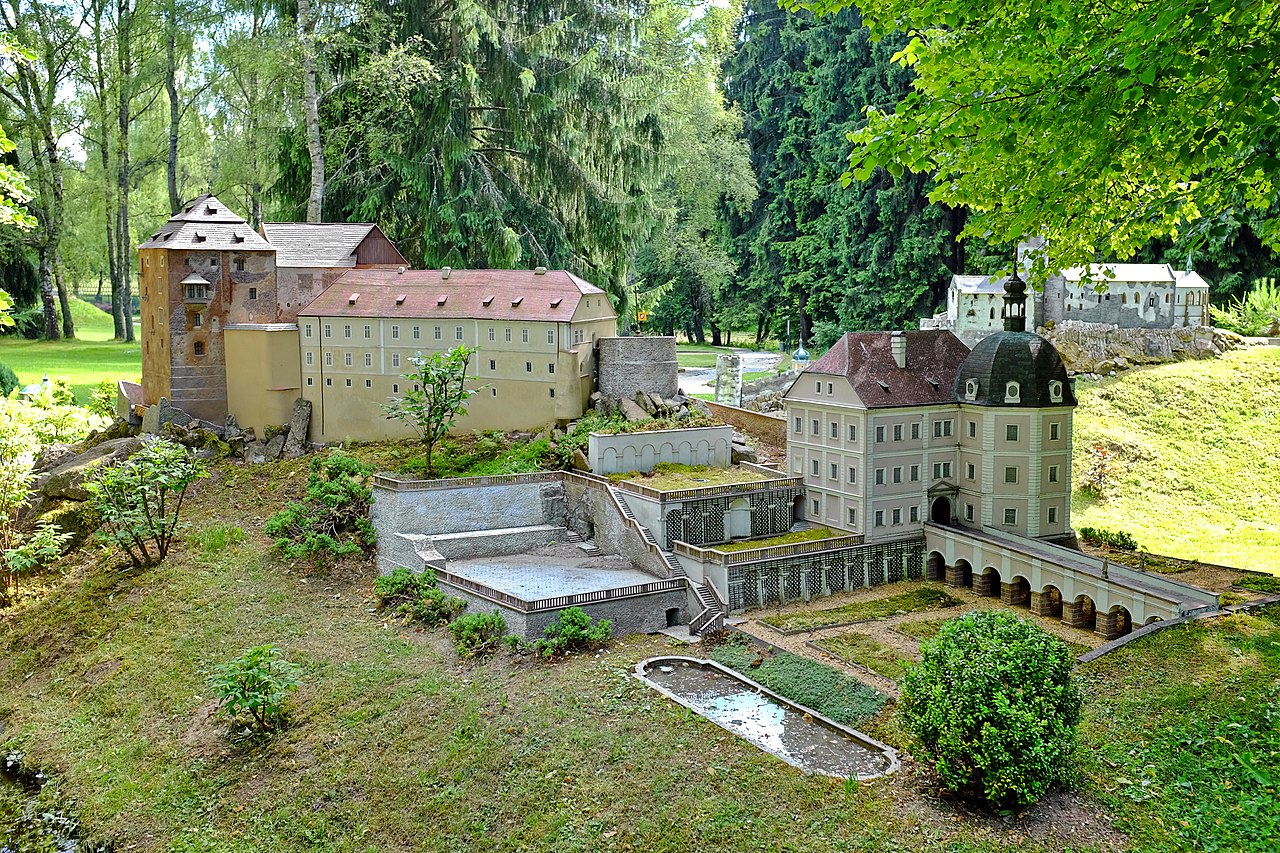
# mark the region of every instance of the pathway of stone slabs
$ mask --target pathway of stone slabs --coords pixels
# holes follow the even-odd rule
[[[921,585],[918,580],[842,593],[814,600],[807,604],[800,602],[784,606],[747,612],[736,626],[767,644],[832,665],[849,673],[871,687],[896,698],[899,692],[894,681],[843,660],[811,645],[827,638],[854,632],[866,635],[901,653],[905,659],[918,660],[919,641],[895,628],[901,624],[915,621],[952,618],[974,610],[1011,609],[1058,637],[1093,649],[1104,641],[1092,632],[1070,627],[1055,619],[1036,617],[1024,609],[1004,607],[997,598],[976,596],[969,588],[942,587],[948,595],[961,601],[956,606],[903,613],[874,620],[824,628],[787,635],[760,620],[780,614],[826,610],[852,603],[885,598],[900,594]]]
[[[620,588],[653,582],[659,579],[634,567],[626,558],[618,556],[585,557],[576,545],[552,546],[514,555],[448,561],[447,571],[517,597],[525,602],[589,592]]]

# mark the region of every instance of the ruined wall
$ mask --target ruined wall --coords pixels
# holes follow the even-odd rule
[[[1243,339],[1229,332],[1206,327],[1184,327],[1155,329],[1121,328],[1111,324],[1089,323],[1070,320],[1056,323],[1050,328],[1036,330],[1056,347],[1070,372],[1105,374],[1137,365],[1162,363],[1197,358],[1211,358],[1243,344]]]
[[[597,360],[597,384],[599,391],[607,397],[622,398],[634,398],[637,391],[644,391],[668,399],[677,395],[678,389],[678,371],[675,337],[603,337],[596,342]]]

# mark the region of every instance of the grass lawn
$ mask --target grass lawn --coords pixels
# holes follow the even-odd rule
[[[1114,450],[1119,469],[1103,502],[1077,491],[1072,506],[1072,525],[1126,531],[1134,536],[1142,549],[1171,556],[1276,573],[1280,564],[1280,517],[1273,498],[1280,490],[1280,358],[1280,347],[1254,347],[1232,352],[1217,360],[1181,362],[1128,372],[1112,380],[1079,385],[1080,405],[1074,416],[1074,467],[1077,483],[1089,466],[1088,448],[1097,441]]]
[[[79,402],[85,403],[93,386],[106,379],[141,381],[141,344],[137,342],[130,344],[112,342],[113,328],[111,316],[84,301],[73,300],[73,317],[76,323],[77,339],[70,341],[32,341],[10,336],[0,337],[0,361],[13,369],[21,385],[38,383],[46,373],[51,377],[67,377],[71,382]]]
[[[849,632],[815,641],[814,645],[849,663],[862,666],[895,682],[905,674],[904,664],[910,662],[910,658],[904,659],[901,652],[867,635],[855,632]]]
[[[830,538],[840,535],[825,527],[813,527],[802,530],[794,531],[767,538],[737,541],[725,544],[710,546],[717,550],[727,552],[732,552],[811,541],[816,541]]]
[[[663,463],[656,466],[652,472],[645,474],[635,472],[611,475],[610,480],[631,482],[658,490],[673,490],[764,481],[768,477],[764,474],[734,466],[726,467],[692,466],[675,463]]]
[[[764,616],[759,620],[786,632],[808,630],[914,612],[953,606],[961,603],[937,586],[918,586],[907,592],[848,604],[833,608]]]
[[[919,641],[934,639],[947,619],[923,619],[919,620],[902,622],[895,626],[896,630]]]

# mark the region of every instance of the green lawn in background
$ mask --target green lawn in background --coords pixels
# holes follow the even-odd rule
[[[72,300],[77,339],[69,341],[33,341],[11,336],[0,337],[0,361],[15,371],[21,385],[39,383],[46,373],[52,378],[65,377],[71,381],[79,402],[85,403],[93,386],[105,379],[139,381],[141,376],[141,342],[126,344],[112,342],[113,324],[110,315],[85,302]]]

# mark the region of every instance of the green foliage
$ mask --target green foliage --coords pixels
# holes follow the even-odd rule
[[[492,614],[479,613],[462,615],[449,625],[449,631],[453,636],[459,656],[465,659],[488,657],[502,645],[507,628],[505,620],[496,609]]]
[[[551,457],[550,440],[543,438],[516,442],[500,432],[483,432],[472,435],[442,438],[433,449],[431,469],[432,476],[443,478],[489,476],[536,472],[545,468]],[[428,466],[426,456],[413,456],[397,466],[401,474],[427,476]]]
[[[420,573],[415,573],[406,568],[400,567],[385,575],[381,575],[375,580],[374,589],[379,609],[388,610],[413,622],[419,622],[428,626],[434,626],[446,623],[466,609],[466,602],[459,598],[447,596],[437,588],[434,571],[429,567]]]
[[[1249,292],[1234,300],[1230,300],[1222,307],[1210,306],[1212,319],[1215,325],[1244,336],[1280,336],[1280,282],[1274,279],[1261,279],[1254,282]]]
[[[818,610],[801,610],[785,614],[773,614],[763,617],[763,621],[787,633],[805,630],[813,630],[824,627],[882,618],[903,613],[909,613],[956,606],[961,602],[947,593],[940,586],[915,586],[905,592]]]
[[[90,392],[89,400],[86,407],[89,411],[101,417],[112,419],[116,416],[117,392],[117,381],[105,379],[95,385]]]
[[[922,643],[920,664],[909,667],[901,683],[903,721],[916,738],[921,754],[929,760],[949,789],[997,804],[1027,805],[1038,801],[1052,786],[1067,780],[1084,696],[1072,676],[1074,658],[1064,643],[1035,625],[1005,611],[972,612],[944,623],[935,639]]]
[[[0,396],[8,397],[10,393],[20,385],[18,378],[12,369],[3,363],[0,363]]]
[[[1269,595],[1280,594],[1280,577],[1272,575],[1248,574],[1236,581],[1234,586],[1265,593]]]
[[[1118,472],[1115,454],[1105,442],[1094,442],[1087,448],[1088,458],[1087,465],[1078,480],[1078,488],[1083,492],[1090,494],[1099,500],[1105,500]]]
[[[885,697],[853,678],[831,667],[810,659],[779,650],[763,650],[751,644],[744,635],[733,633],[722,643],[708,649],[708,656],[713,660],[734,669],[786,698],[804,705],[838,722],[853,726],[860,725],[880,711],[886,702]]]
[[[376,544],[376,533],[368,517],[372,494],[369,484],[373,469],[338,448],[312,458],[304,499],[300,502],[291,502],[267,521],[264,532],[276,538],[275,548],[288,559],[304,559],[323,564],[344,556],[357,553],[369,554]]]
[[[1085,542],[1101,546],[1103,545],[1124,550],[1135,551],[1139,549],[1137,542],[1132,535],[1124,531],[1115,531],[1084,526],[1077,529],[1078,536]]]
[[[478,390],[474,388],[466,388],[467,382],[474,378],[467,375],[470,357],[478,350],[460,345],[449,350],[433,352],[426,356],[418,353],[410,359],[414,371],[402,375],[406,381],[406,389],[402,396],[383,406],[388,419],[397,420],[415,429],[419,434],[425,447],[426,474],[429,478],[433,472],[432,449],[455,426],[458,418],[467,415],[466,403]]]
[[[891,680],[897,680],[905,673],[905,663],[909,658],[898,650],[867,635],[855,632],[849,632],[815,641],[814,645],[831,654],[849,663],[861,666]]]
[[[612,624],[610,620],[598,620],[591,617],[580,607],[574,606],[562,610],[552,622],[545,627],[544,636],[531,644],[532,651],[542,657],[550,658],[559,657],[571,652],[593,650],[605,647],[612,636]]]
[[[105,545],[122,549],[134,566],[150,566],[165,559],[175,538],[180,531],[182,506],[189,486],[197,480],[209,476],[203,463],[189,455],[184,447],[168,440],[152,438],[144,441],[142,448],[131,457],[117,465],[97,467],[88,477],[84,485],[104,525],[97,535]]]
[[[45,522],[40,524],[17,544],[3,550],[3,583],[0,587],[0,602],[17,595],[20,577],[30,574],[60,557],[63,549],[72,534],[61,530],[57,525]]]
[[[301,673],[300,668],[286,659],[282,651],[273,645],[261,645],[246,650],[237,658],[214,669],[210,684],[219,697],[219,708],[235,722],[245,721],[254,731],[264,732],[279,728],[286,720],[286,701],[289,693],[297,689]]]
[[[219,554],[229,548],[244,544],[247,538],[244,530],[238,526],[220,523],[215,523],[194,534],[189,537],[192,544],[196,545],[207,555]]]

